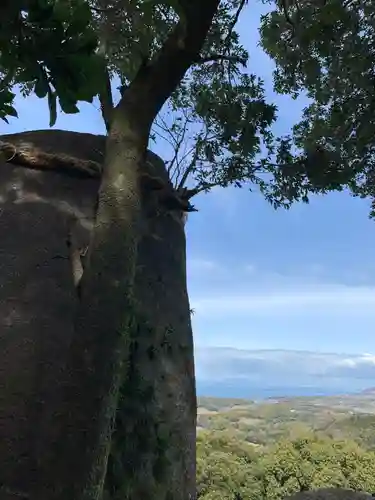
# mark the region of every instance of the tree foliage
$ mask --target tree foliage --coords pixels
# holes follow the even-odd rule
[[[280,175],[280,163],[289,163],[295,161],[289,151],[285,154],[284,142],[273,134],[272,128],[277,118],[277,107],[266,100],[263,81],[248,66],[248,54],[242,45],[235,27],[243,2],[230,0],[221,3],[197,64],[193,65],[154,124],[154,138],[162,141],[169,151],[168,164],[169,173],[176,187],[180,189],[187,185],[192,188],[192,194],[209,190],[216,186],[224,187],[233,186],[240,188],[244,186],[259,191],[276,207],[282,206],[288,208],[294,200],[307,200],[308,185],[302,178],[286,184]]]
[[[209,433],[205,432],[198,435],[197,446],[197,498],[205,500],[234,500],[237,498],[255,499],[260,487],[253,474],[253,463],[257,458],[250,444],[240,442],[226,433]]]
[[[175,187],[180,190],[187,185],[192,188],[190,195],[209,190],[213,187],[233,185],[240,187],[245,184],[261,190],[276,205],[287,205],[302,193],[298,188],[295,193],[283,193],[272,183],[276,167],[272,159],[276,144],[271,128],[276,119],[276,107],[266,102],[262,80],[247,70],[248,54],[240,42],[234,26],[246,2],[238,0],[225,0],[220,3],[200,54],[170,98],[154,124],[153,137],[169,144],[168,170]],[[107,2],[97,0],[92,4],[96,14],[97,31],[107,59],[110,76],[119,78],[122,92],[129,85],[144,60],[153,57],[176,21],[177,14],[174,3],[152,3],[152,12],[146,9],[147,2],[130,2],[126,9],[116,0],[106,7]],[[102,110],[113,98],[108,95],[101,98]]]
[[[308,201],[309,193],[350,188],[354,195],[372,196],[375,190],[375,169],[373,157],[373,103],[374,7],[369,0],[346,1],[332,0],[321,2],[277,0],[273,10],[262,19],[262,46],[276,62],[275,90],[296,96],[304,91],[311,101],[300,123],[295,126],[292,137],[275,137],[271,129],[277,117],[277,108],[266,101],[262,82],[247,66],[248,56],[235,29],[236,22],[246,3],[241,0],[222,0],[220,4],[199,56],[171,96],[153,127],[154,136],[170,144],[168,163],[170,175],[177,188],[193,188],[189,196],[216,186],[247,186],[261,191],[273,205],[289,207],[296,200]],[[114,105],[110,82],[115,78],[120,81],[121,93],[131,84],[141,67],[154,58],[180,18],[184,18],[184,2],[132,0],[125,4],[119,0],[31,0],[25,5],[18,2],[4,4],[0,45],[0,66],[3,76],[0,107],[3,118],[17,113],[12,106],[14,84],[20,84],[25,93],[33,91],[40,97],[48,96],[52,125],[56,120],[56,95],[64,112],[78,112],[77,101],[90,101],[98,94],[107,128]]]
[[[263,47],[276,63],[275,80],[275,91],[296,96],[305,93],[310,101],[303,114],[302,120],[294,127],[292,143],[303,152],[317,151],[315,165],[310,169],[302,164],[300,170],[322,191],[349,187],[354,195],[375,197],[375,193],[374,120],[375,113],[374,88],[375,80],[374,67],[375,45],[375,4],[369,0],[327,0],[323,1],[277,0],[267,15],[263,17],[261,30]],[[322,163],[325,168],[318,168]]]
[[[40,98],[47,97],[50,111],[50,126],[55,125],[57,114],[57,97],[62,110],[67,113],[78,113],[77,101],[91,101],[100,90],[100,84],[104,82],[101,74],[105,68],[102,59],[96,52],[98,39],[91,22],[92,14],[88,4],[85,0],[31,0],[24,2],[16,1],[4,2],[0,8],[0,117],[7,122],[7,116],[17,116],[17,112],[13,105],[15,94],[13,90],[15,86],[19,86],[25,95],[33,92]]]
[[[274,207],[289,207],[294,200],[308,201],[308,193],[315,190],[315,186],[297,170],[306,160],[292,155],[289,141],[275,136],[271,130],[277,118],[277,108],[266,100],[263,81],[247,67],[248,54],[241,43],[235,28],[238,19],[247,2],[243,0],[221,0],[202,49],[154,122],[152,137],[169,143],[168,171],[177,190],[189,189],[188,197],[216,186],[246,186],[251,190],[259,190]],[[39,40],[36,31],[30,28],[37,48],[22,61],[12,56],[11,63],[4,64],[4,72],[14,65],[21,69],[22,76],[13,78],[12,83],[22,83],[26,94],[35,91],[40,97],[49,95],[52,124],[56,119],[54,95],[59,95],[62,111],[77,112],[76,100],[91,100],[94,94],[98,95],[104,120],[109,131],[115,100],[111,86],[115,80],[120,82],[120,96],[134,82],[140,70],[157,57],[161,48],[172,32],[178,21],[184,22],[184,2],[132,0],[125,4],[119,0],[68,0],[37,0],[37,9],[48,6],[50,14],[40,21],[45,33]],[[58,75],[51,62],[60,55],[53,47],[61,47],[73,18],[79,21],[69,40],[72,54],[64,48],[65,64]],[[42,46],[45,50],[47,37],[52,50],[48,61],[42,64],[35,62]],[[85,46],[90,53],[77,57],[76,45],[85,39],[89,40]],[[36,69],[25,75],[23,71],[25,65]],[[64,27],[55,31],[50,28],[55,25]],[[35,27],[26,17],[25,25]],[[77,81],[69,80],[71,73],[77,77]],[[107,65],[104,70],[101,64],[104,60]],[[23,45],[16,50],[23,52]],[[288,167],[288,175],[283,174]]]
[[[362,491],[374,491],[375,483],[372,472],[375,465],[375,456],[374,452],[364,450],[352,441],[338,441],[327,438],[320,438],[310,435],[306,437],[302,436],[292,440],[283,439],[265,450],[260,452],[254,449],[244,456],[244,443],[236,440],[226,434],[205,432],[198,440],[198,484],[199,498],[206,500],[219,498],[234,499],[236,493],[247,499],[264,499],[279,500],[295,492],[326,487],[339,487]]]
[[[327,487],[341,487],[356,490],[373,491],[375,486],[371,471],[375,463],[375,453],[365,451],[352,441],[335,441],[327,438],[301,437],[292,441],[282,440],[269,450],[260,460],[261,478],[267,493],[267,498],[273,499],[282,498],[295,492]]]

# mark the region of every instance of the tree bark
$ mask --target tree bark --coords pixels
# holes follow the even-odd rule
[[[193,342],[186,279],[186,248],[182,214],[174,216],[166,211],[157,216],[151,209],[152,200],[148,198],[144,202],[144,215],[149,214],[148,219],[149,230],[141,240],[138,249],[138,266],[135,284],[135,296],[137,300],[140,328],[137,340],[132,346],[128,369],[128,377],[122,387],[106,480],[106,492],[111,500],[126,500],[136,498],[147,498],[184,500],[195,497],[195,462],[196,406]],[[160,165],[156,174],[166,180],[168,175],[164,165]]]

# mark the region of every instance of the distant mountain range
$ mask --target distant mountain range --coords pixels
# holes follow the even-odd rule
[[[364,389],[365,390],[361,391],[361,394],[369,396],[367,395],[374,395],[375,398],[375,387],[370,387],[372,388]]]
[[[375,356],[369,354],[357,355],[280,350],[244,350],[228,348],[205,347],[201,348],[196,347],[196,356],[197,390],[199,396],[226,397],[257,399],[263,399],[275,397],[320,396],[331,396],[339,394],[351,394],[363,391],[367,395],[375,394]]]

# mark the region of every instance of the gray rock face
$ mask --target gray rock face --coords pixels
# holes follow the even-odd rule
[[[285,498],[284,500],[368,500],[372,498],[372,495],[364,492],[358,492],[351,490],[340,488],[322,488],[315,490],[300,492]]]
[[[58,415],[63,394],[64,368],[68,347],[73,337],[77,299],[67,241],[68,235],[75,250],[84,247],[89,243],[100,179],[69,175],[63,170],[26,168],[20,164],[6,163],[0,156],[0,500],[28,498],[49,498],[48,494],[39,494],[39,487],[54,489],[54,458],[61,433]],[[125,416],[121,429],[126,429],[126,446],[122,446],[122,456],[116,458],[116,471],[120,458],[124,457],[124,470],[134,470],[127,465],[130,451],[143,458],[137,484],[147,492],[154,475],[153,468],[158,459],[153,446],[154,432],[146,433],[143,428],[158,428],[164,436],[164,424],[168,429],[168,445],[160,447],[165,455],[165,477],[169,478],[167,498],[188,498],[190,490],[195,491],[195,452],[196,408],[193,355],[193,342],[186,282],[186,254],[185,235],[180,217],[163,210],[156,211],[155,198],[145,191],[142,206],[141,223],[142,233],[139,243],[135,295],[140,312],[147,320],[139,334],[143,342],[134,342],[133,373],[146,363],[146,369],[133,388],[134,394],[153,392],[147,404],[147,420],[144,401],[136,410],[131,397],[122,399],[121,414]],[[75,159],[102,163],[106,137],[51,129],[0,136],[1,141],[12,143],[23,151],[73,156]],[[163,160],[149,151],[147,160],[141,167],[143,172],[168,182],[168,175]],[[141,442],[148,451],[140,455],[138,451]],[[72,219],[80,223],[73,228],[77,233],[72,234]]]

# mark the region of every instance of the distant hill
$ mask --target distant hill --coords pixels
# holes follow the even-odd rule
[[[352,439],[365,448],[375,449],[375,394],[364,390],[361,394],[320,397],[275,398],[258,402],[244,399],[198,397],[198,430],[206,429],[231,432],[240,439],[256,444],[265,446],[281,438],[291,438],[299,435],[313,432],[338,439]]]
[[[195,353],[198,396],[229,397],[256,399],[286,396],[290,397],[303,396],[332,396],[336,394],[352,394],[374,386],[375,374],[375,357],[368,354],[346,354],[296,351],[292,350],[249,350],[219,347],[202,347],[196,346]]]
[[[361,390],[361,394],[368,395],[374,395],[375,397],[375,387],[370,387],[372,388],[364,389],[362,392]]]

